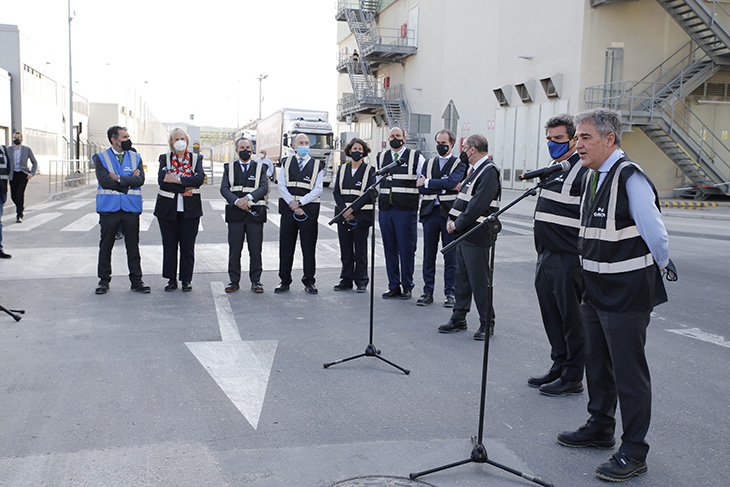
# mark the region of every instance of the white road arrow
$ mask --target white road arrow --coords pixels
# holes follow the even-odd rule
[[[222,342],[186,342],[187,346],[223,391],[254,428],[257,429],[278,342],[274,340],[252,341],[242,341],[231,307],[222,282],[211,282],[211,287],[214,298]]]

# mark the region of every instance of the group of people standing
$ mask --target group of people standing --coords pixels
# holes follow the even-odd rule
[[[661,278],[669,262],[667,234],[661,219],[657,191],[642,169],[621,150],[621,115],[609,109],[593,109],[573,117],[564,113],[550,119],[545,126],[548,149],[555,165],[566,162],[567,168],[542,177],[535,212],[534,235],[537,254],[535,287],[553,364],[545,375],[528,378],[528,385],[551,397],[582,393],[584,369],[589,393],[589,419],[583,427],[558,434],[558,444],[570,447],[614,448],[615,410],[620,401],[623,429],[622,444],[610,460],[596,468],[598,478],[620,482],[645,473],[651,402],[650,376],[644,351],[647,327],[653,307],[668,300]],[[442,247],[469,232],[453,250],[444,254],[444,307],[453,308],[449,321],[437,329],[443,334],[467,330],[466,317],[474,300],[480,324],[473,338],[483,340],[494,332],[494,313],[489,293],[490,251],[495,239],[487,225],[477,226],[498,210],[501,193],[500,172],[488,154],[487,138],[477,133],[464,139],[458,156],[454,154],[455,136],[449,129],[440,130],[435,136],[438,156],[426,160],[419,151],[405,147],[406,133],[397,126],[389,132],[389,148],[376,155],[374,165],[367,161],[370,149],[365,141],[353,138],[343,150],[351,162],[340,165],[334,179],[335,214],[343,213],[338,228],[342,264],[340,280],[333,290],[365,292],[369,283],[367,241],[377,201],[388,283],[383,299],[412,299],[418,220],[423,226],[423,293],[416,302],[423,307],[434,302],[436,258],[440,239]],[[132,290],[147,293],[139,264],[138,233],[144,170],[139,155],[132,151],[127,129],[112,126],[108,132],[111,148],[94,156],[98,182],[97,207],[101,224],[98,294],[107,293],[111,276],[110,256],[116,230],[121,226],[125,238]],[[158,177],[159,190],[155,209],[163,239],[163,275],[168,281],[165,291],[175,291],[179,246],[182,291],[191,291],[195,238],[202,213],[199,189],[204,180],[201,156],[188,151],[188,136],[178,128],[170,134],[170,152],[160,155]],[[316,246],[324,163],[309,157],[309,137],[300,133],[292,142],[293,154],[283,159],[278,177],[280,226],[279,241],[279,283],[274,293],[289,292],[297,238],[304,258],[302,282],[307,293],[315,295]],[[253,160],[252,141],[242,137],[235,141],[237,160],[225,166],[220,191],[227,202],[229,294],[240,290],[242,248],[248,240],[250,290],[263,293],[261,256],[270,172],[265,162]]]

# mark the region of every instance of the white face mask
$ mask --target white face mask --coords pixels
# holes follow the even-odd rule
[[[173,145],[174,149],[177,151],[184,151],[187,147],[187,142],[184,140],[177,140]]]

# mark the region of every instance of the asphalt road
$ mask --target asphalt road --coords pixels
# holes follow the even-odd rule
[[[486,464],[468,464],[410,481],[407,474],[468,458],[478,429],[483,344],[470,338],[478,318],[471,312],[468,333],[441,336],[435,329],[449,318],[440,293],[430,307],[379,298],[386,288],[381,246],[378,239],[375,282],[374,342],[385,358],[412,371],[408,376],[376,358],[366,357],[323,369],[323,363],[362,353],[368,343],[369,294],[332,291],[339,274],[337,234],[325,225],[319,226],[317,296],[307,295],[296,279],[289,294],[277,295],[278,214],[265,227],[263,294],[255,295],[246,288],[225,296],[227,248],[221,198],[215,186],[203,187],[204,211],[198,242],[193,293],[163,293],[159,228],[151,215],[156,186],[146,186],[141,245],[145,282],[154,288],[149,296],[130,292],[122,243],[114,249],[114,277],[109,295],[94,296],[98,236],[92,190],[81,191],[62,200],[31,199],[24,223],[17,225],[7,205],[4,220],[4,247],[14,258],[0,262],[0,305],[27,310],[20,323],[0,314],[0,486],[207,486],[306,487],[383,485],[456,487],[534,485]],[[636,486],[725,486],[730,465],[730,395],[726,371],[730,370],[729,290],[730,286],[730,208],[664,211],[673,258],[681,280],[667,285],[670,301],[656,309],[648,333],[647,351],[652,374],[654,396],[648,475],[631,481]],[[525,384],[527,377],[545,372],[549,364],[549,349],[540,320],[533,286],[534,264],[530,216],[535,201],[527,200],[503,218],[504,229],[497,241],[495,275],[496,334],[490,345],[484,440],[490,459],[562,486],[606,485],[592,475],[596,465],[608,459],[611,452],[563,448],[554,441],[557,433],[580,426],[587,418],[585,396],[547,398]],[[324,190],[324,220],[332,215],[331,191]],[[423,284],[417,264],[416,292]],[[508,190],[504,203],[519,194]]]

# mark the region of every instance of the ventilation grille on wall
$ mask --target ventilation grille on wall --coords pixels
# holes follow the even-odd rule
[[[703,97],[716,97],[723,98],[727,99],[730,92],[730,87],[727,83],[707,82],[701,85],[694,90],[691,94],[692,95]]]

